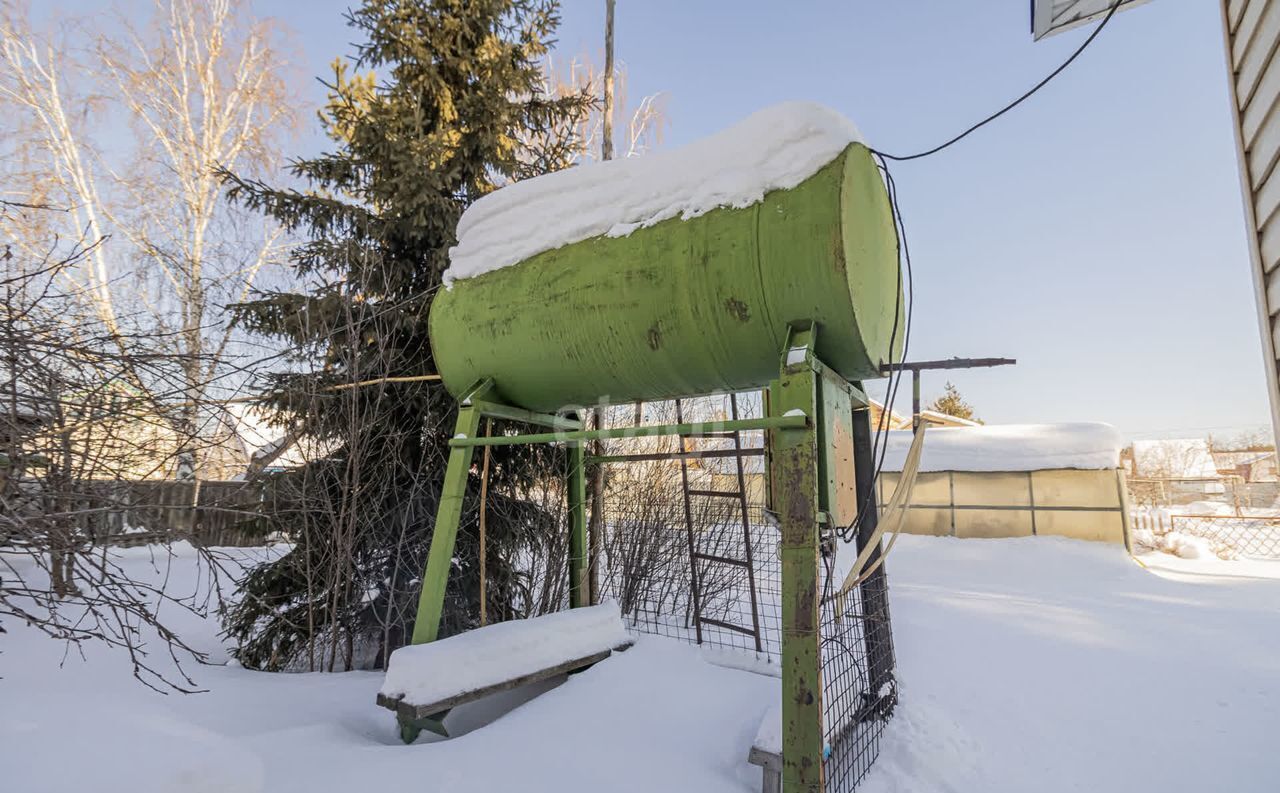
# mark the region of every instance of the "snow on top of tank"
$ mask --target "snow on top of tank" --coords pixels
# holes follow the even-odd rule
[[[855,124],[835,111],[812,102],[788,102],[760,110],[730,128],[682,147],[632,158],[585,164],[506,186],[472,204],[458,224],[458,244],[450,250],[450,266],[444,273],[445,284],[509,266],[542,252],[601,235],[620,236],[673,217],[693,218],[720,207],[745,207],[760,201],[767,191],[795,187],[839,155],[852,142],[864,142]]]
[[[952,471],[1027,471],[1061,469],[1113,469],[1119,466],[1119,454],[1124,441],[1112,425],[1094,422],[1049,424],[1019,424],[927,429],[919,470],[923,472]],[[889,431],[882,470],[901,471],[912,437],[910,429]]]

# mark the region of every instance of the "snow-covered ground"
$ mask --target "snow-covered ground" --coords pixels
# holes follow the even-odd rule
[[[1267,562],[1248,562],[1248,574],[1209,575],[1246,564],[1148,554],[1142,562],[1182,564],[1186,569],[1151,572],[1113,546],[1050,538],[983,540],[903,536],[888,561],[903,700],[863,791],[1272,791],[1280,777],[1275,735],[1280,725],[1280,581]],[[190,667],[207,694],[159,696],[131,680],[124,659],[99,647],[58,667],[63,648],[10,621],[0,651],[0,790],[135,793],[183,791],[344,793],[374,788],[440,791],[685,791],[741,793],[758,789],[760,772],[744,760],[762,716],[777,696],[778,679],[708,664],[690,645],[652,637],[533,699],[531,691],[456,711],[449,726],[460,735],[446,742],[427,735],[411,748],[399,744],[392,715],[373,703],[381,673],[270,675],[228,666]],[[186,638],[225,661],[214,622],[173,613]],[[168,573],[174,586],[192,586],[194,565],[187,551]],[[129,569],[148,570],[146,549],[122,551]],[[486,725],[495,708],[517,708]]]
[[[1047,537],[993,540],[905,537],[891,560],[891,598],[903,704],[886,731],[881,758],[866,791],[1274,791],[1280,778],[1280,757],[1272,740],[1280,723],[1280,562],[1272,563],[1268,578],[1206,575],[1241,563],[1202,563],[1177,576],[1153,575],[1114,546]],[[1148,556],[1181,561],[1162,553]]]

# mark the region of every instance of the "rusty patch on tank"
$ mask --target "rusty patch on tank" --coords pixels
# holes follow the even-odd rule
[[[651,349],[656,351],[661,347],[662,341],[662,335],[658,324],[656,323],[648,329],[647,340],[648,345]]]
[[[745,323],[750,320],[750,314],[748,305],[744,302],[734,297],[731,297],[725,300],[725,308],[733,317],[740,321]]]

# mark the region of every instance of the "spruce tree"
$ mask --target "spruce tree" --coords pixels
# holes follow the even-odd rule
[[[926,408],[939,413],[981,423],[981,420],[976,417],[973,407],[964,400],[956,386],[949,381],[945,385],[944,394],[936,399]]]
[[[380,663],[409,637],[456,410],[439,382],[364,382],[435,372],[426,319],[464,208],[505,182],[567,165],[575,149],[556,130],[572,129],[592,103],[585,94],[556,99],[540,94],[541,62],[559,20],[556,3],[531,0],[367,0],[346,19],[363,36],[351,64],[335,61],[329,98],[320,115],[334,149],[290,165],[302,189],[280,188],[225,173],[233,197],[276,218],[302,240],[292,254],[292,268],[308,291],[267,293],[239,307],[238,320],[251,330],[284,341],[293,353],[292,372],[271,377],[269,403],[312,450],[313,461],[275,481],[275,522],[295,543],[286,555],[251,571],[225,624],[243,664],[256,668],[343,668]],[[490,614],[520,612],[522,579],[507,561],[556,533],[554,509],[524,496],[532,484],[554,474],[558,462],[552,449],[532,448],[496,454],[490,476],[488,544]],[[478,487],[471,488],[450,584],[442,636],[474,625],[479,608],[474,520]],[[522,142],[544,141],[536,152]]]

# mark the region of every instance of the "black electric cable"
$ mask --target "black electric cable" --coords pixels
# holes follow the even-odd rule
[[[1028,99],[1069,67],[1092,43],[1126,0],[1115,0],[1101,22],[1070,56],[1038,83],[1013,101],[942,144],[916,154],[901,156],[872,149],[884,177],[899,244],[900,254],[907,273],[906,314],[903,341],[902,361],[906,360],[909,343],[914,290],[910,255],[902,216],[897,199],[896,186],[888,167],[888,160],[901,162],[923,158],[942,151],[1002,116]],[[872,450],[872,458],[876,461],[870,492],[864,495],[854,520],[846,527],[837,527],[836,534],[846,542],[853,541],[859,532],[870,500],[880,477],[887,452],[889,423],[888,417],[896,398],[904,370],[896,369],[890,373],[881,420],[877,425]],[[896,309],[891,339],[891,347],[897,336],[900,312]],[[899,290],[902,286],[901,267],[899,273]]]
[[[913,271],[903,216],[898,201],[896,183],[886,161],[880,157],[877,164],[883,175],[897,239],[900,264],[898,275],[898,289],[904,295],[902,305],[896,308],[890,340],[890,366],[894,363],[892,350],[901,326],[903,344],[899,363],[906,361],[909,349],[914,302],[914,288]],[[860,502],[854,519],[849,525],[835,528],[836,537],[845,542],[854,542],[870,510],[869,505],[874,496],[887,453],[888,433],[892,428],[889,419],[905,370],[901,368],[891,369],[880,420],[876,425],[871,457],[875,462],[869,491],[860,495]],[[903,276],[904,269],[906,275],[904,292]]]
[[[977,130],[997,119],[1016,107],[1036,93],[1066,69],[1096,38],[1126,0],[1116,0],[1101,22],[1077,49],[1057,68],[1038,83],[1019,97],[996,112],[990,115],[949,140],[931,149],[910,155],[898,156],[875,150],[874,152],[885,159],[897,161],[909,161],[929,156],[945,149],[958,142]]]

